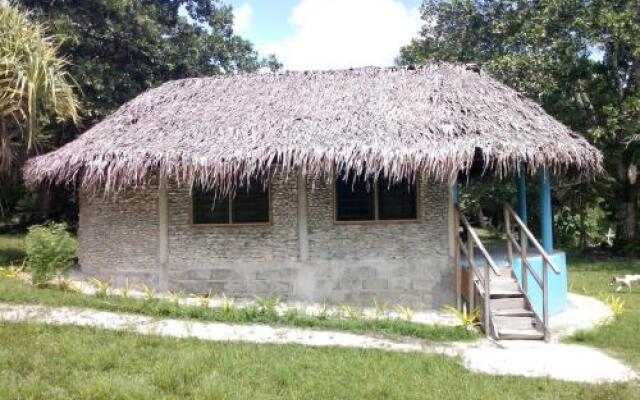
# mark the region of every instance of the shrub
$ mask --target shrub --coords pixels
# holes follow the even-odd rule
[[[46,283],[53,277],[57,275],[64,274],[70,267],[74,259],[77,246],[75,240],[67,230],[66,224],[62,223],[53,223],[44,226],[38,225],[30,227],[25,239],[25,246],[28,263],[32,276],[32,282],[36,285],[42,285]]]

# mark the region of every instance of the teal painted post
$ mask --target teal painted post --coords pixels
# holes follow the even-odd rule
[[[526,176],[524,170],[521,165],[517,173],[517,207],[518,215],[525,225],[527,224],[527,199]]]
[[[549,173],[546,167],[541,170],[539,177],[540,203],[541,236],[543,249],[548,253],[553,253],[553,235],[552,218],[551,195],[551,186]]]

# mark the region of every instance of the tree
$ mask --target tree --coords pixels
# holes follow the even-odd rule
[[[637,211],[640,188],[637,172],[640,161],[640,142],[632,140],[640,131],[640,0],[567,0],[545,1],[523,0],[425,0],[422,7],[422,17],[425,22],[420,37],[401,49],[398,64],[422,63],[431,60],[481,63],[495,77],[536,100],[551,114],[592,141],[604,153],[607,176],[597,181],[611,208],[611,213],[617,221],[617,237],[620,243],[634,243],[638,237]]]
[[[46,36],[42,25],[31,20],[25,12],[14,7],[0,4],[0,176],[6,178],[19,167],[27,156],[38,151],[41,144],[47,140],[47,129],[57,122],[68,121],[77,122],[79,106],[77,98],[74,92],[75,85],[67,70],[68,64],[66,60],[58,56],[58,45],[53,37]]]
[[[118,107],[142,92],[169,80],[243,71],[253,71],[262,66],[262,62],[250,42],[233,33],[233,15],[231,7],[224,5],[218,0],[20,0],[22,4],[32,10],[39,18],[49,23],[54,32],[69,38],[59,49],[72,61],[72,73],[79,83],[83,93],[85,129],[112,112]]]
[[[250,42],[234,33],[232,8],[216,0],[14,0],[24,7],[53,34],[67,39],[59,45],[58,51],[66,56],[70,63],[67,69],[75,79],[80,89],[83,108],[80,125],[60,124],[50,126],[49,148],[54,148],[63,145],[108,115],[121,105],[148,89],[170,80],[256,70],[260,68],[278,69],[282,66],[274,56],[261,59]],[[46,195],[35,199],[26,194],[19,181],[14,181],[11,186],[4,182],[0,190],[0,215],[4,209],[15,211],[18,204],[26,204],[25,209],[34,208],[44,210],[48,217],[63,218],[73,222],[73,197],[59,188],[51,188]],[[27,215],[29,222],[40,222]]]

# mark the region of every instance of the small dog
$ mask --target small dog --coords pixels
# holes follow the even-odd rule
[[[620,291],[623,287],[627,287],[630,292],[633,284],[640,284],[640,275],[626,275],[623,277],[613,277],[610,283],[610,286],[616,286],[616,291]]]

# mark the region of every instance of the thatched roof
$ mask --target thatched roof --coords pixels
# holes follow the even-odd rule
[[[302,167],[308,175],[323,177],[336,168],[348,167],[369,174],[384,173],[394,178],[413,177],[417,170],[438,179],[446,179],[470,167],[480,151],[486,168],[500,176],[514,171],[519,162],[525,162],[531,174],[545,164],[554,173],[573,171],[585,176],[601,171],[601,154],[584,139],[544,112],[539,105],[483,73],[463,65],[432,64],[414,69],[373,68],[320,72],[291,72],[272,74],[251,74],[172,81],[138,96],[74,141],[57,150],[29,161],[24,175],[29,184],[78,184],[89,188],[116,191],[126,186],[143,184],[158,173],[168,175],[188,184],[198,183],[227,192],[232,191],[237,183],[253,174],[267,174],[274,170]]]

